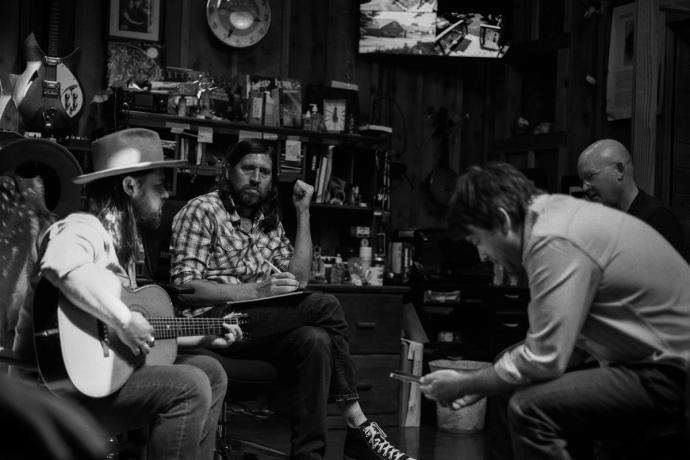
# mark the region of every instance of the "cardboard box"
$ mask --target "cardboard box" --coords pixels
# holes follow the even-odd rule
[[[399,419],[401,427],[419,427],[420,425],[422,395],[418,383],[401,382],[401,395]],[[424,346],[422,343],[406,339],[401,339],[403,349],[401,355],[401,370],[407,372],[417,375],[422,375],[422,370]]]

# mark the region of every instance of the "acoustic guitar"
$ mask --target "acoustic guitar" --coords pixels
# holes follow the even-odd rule
[[[84,105],[84,95],[81,87],[73,72],[78,58],[79,48],[63,58],[58,56],[58,49],[60,14],[60,0],[52,0],[50,8],[48,51],[47,55],[41,48],[32,32],[24,41],[24,55],[27,62],[26,68],[16,81],[13,93],[14,102],[27,128],[47,133],[59,133],[67,131],[78,119]]]
[[[48,281],[42,279],[37,288],[34,306],[34,341],[39,372],[41,378],[48,388],[56,394],[75,389],[88,396],[97,398],[107,396],[118,390],[128,379],[136,369],[146,365],[167,365],[173,363],[177,355],[177,337],[205,335],[224,335],[226,330],[222,323],[238,324],[242,327],[248,325],[248,315],[237,314],[228,319],[216,318],[186,318],[174,317],[174,310],[168,294],[160,286],[148,285],[132,290],[124,288],[120,299],[132,310],[142,313],[154,329],[155,344],[148,355],[135,356],[127,345],[121,342],[113,329],[71,303]],[[57,328],[54,324],[57,309]]]

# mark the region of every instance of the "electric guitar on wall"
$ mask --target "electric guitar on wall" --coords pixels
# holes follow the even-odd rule
[[[85,395],[98,398],[107,396],[118,390],[137,368],[146,365],[165,365],[173,363],[177,355],[177,337],[205,335],[224,335],[226,330],[222,323],[238,324],[242,327],[249,323],[248,315],[239,313],[227,319],[217,318],[186,318],[174,317],[174,310],[168,294],[158,285],[148,285],[132,290],[123,288],[121,299],[131,310],[142,313],[154,329],[155,344],[148,355],[135,356],[127,345],[121,342],[114,330],[89,314],[71,304],[49,281],[42,279],[37,288],[34,306],[34,341],[40,377],[49,389],[57,394],[75,388]],[[55,311],[57,307],[57,329],[55,325]]]
[[[41,48],[32,32],[24,41],[24,55],[27,62],[26,68],[16,82],[13,94],[14,101],[26,127],[30,129],[48,133],[57,133],[64,132],[74,125],[82,111],[84,104],[84,94],[77,79],[72,70],[76,65],[79,50],[77,49],[64,58],[58,56],[60,0],[52,0],[50,8],[48,51],[47,55]]]

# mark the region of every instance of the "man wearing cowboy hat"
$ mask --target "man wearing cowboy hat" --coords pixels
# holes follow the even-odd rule
[[[153,328],[141,313],[129,309],[121,299],[122,286],[135,288],[134,261],[139,242],[139,229],[159,226],[163,202],[170,195],[166,189],[163,168],[181,166],[185,161],[165,161],[159,136],[156,132],[144,129],[125,129],[98,139],[92,143],[93,172],[78,176],[74,182],[86,185],[85,211],[71,214],[47,229],[39,239],[39,256],[35,274],[50,280],[72,304],[109,325],[135,355],[148,354],[154,345]],[[169,459],[212,458],[216,426],[227,387],[227,378],[223,369],[217,361],[209,357],[180,355],[173,365],[151,365],[137,368],[123,386],[114,393],[104,398],[80,397],[79,401],[98,418],[109,432],[115,434],[137,426],[149,425],[148,459]],[[187,344],[209,343],[218,347],[227,347],[242,335],[238,326],[227,324],[225,337],[198,337],[186,339]],[[30,334],[31,311],[22,311],[18,328],[17,348],[24,351],[33,346]]]

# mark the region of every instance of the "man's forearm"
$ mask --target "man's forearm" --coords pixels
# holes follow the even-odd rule
[[[310,219],[309,210],[297,213],[297,220],[295,244],[294,254],[290,262],[288,271],[296,277],[300,283],[300,287],[305,287],[309,280],[312,255],[312,242],[310,228]]]
[[[485,368],[474,372],[473,372],[466,383],[467,387],[465,389],[464,394],[477,394],[492,395],[502,393],[513,389],[517,386],[500,378],[492,365]]]
[[[180,299],[186,304],[196,306],[212,305],[229,301],[233,301],[255,299],[259,296],[256,283],[232,284],[220,283],[212,281],[198,279],[189,281],[178,286],[182,288],[193,288],[195,292],[188,294],[181,294]]]

